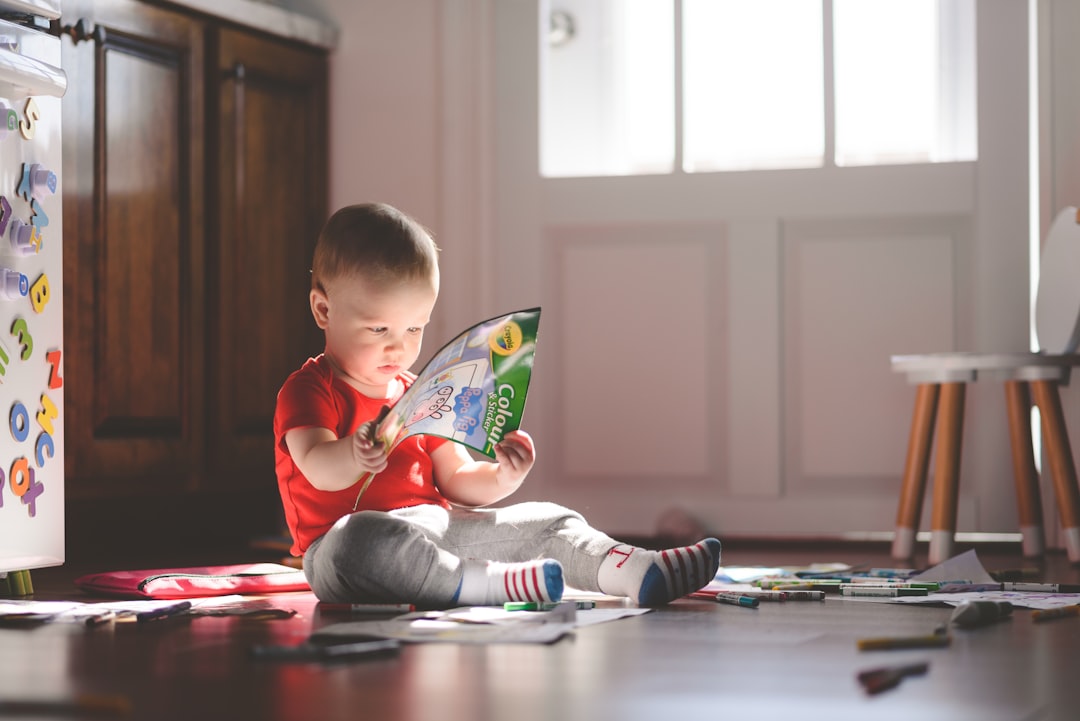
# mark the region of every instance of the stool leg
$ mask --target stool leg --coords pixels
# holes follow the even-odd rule
[[[940,387],[938,384],[920,384],[917,389],[905,466],[902,478],[895,533],[891,551],[892,558],[907,559],[914,555],[914,545],[923,503]]]
[[[965,383],[946,383],[942,385],[939,403],[941,418],[937,433],[937,451],[935,461],[934,489],[929,560],[931,566],[940,563],[952,556],[955,537],[965,394],[966,387]]]
[[[1047,457],[1055,488],[1068,557],[1071,563],[1080,563],[1080,489],[1077,484],[1077,476],[1062,409],[1057,383],[1053,381],[1033,381],[1032,386],[1034,397],[1042,418],[1042,427],[1047,450]]]
[[[1045,551],[1045,540],[1041,499],[1039,493],[1039,480],[1036,468],[1031,435],[1031,394],[1027,381],[1006,381],[1005,389],[1016,491],[1023,553],[1027,557],[1041,557]]]

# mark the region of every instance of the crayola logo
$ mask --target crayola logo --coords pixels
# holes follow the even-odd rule
[[[518,350],[522,343],[522,331],[520,327],[516,322],[509,321],[493,331],[489,337],[489,346],[493,353],[503,356],[509,356]]]

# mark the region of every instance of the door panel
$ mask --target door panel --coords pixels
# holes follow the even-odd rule
[[[67,350],[67,453],[72,496],[107,495],[118,490],[145,493],[188,488],[202,456],[203,347],[200,330],[204,313],[202,195],[196,184],[203,169],[202,32],[194,21],[136,2],[66,2],[66,17],[85,19],[98,33],[75,43],[70,35],[63,39],[63,63],[70,82],[63,104],[65,131],[65,330]]]
[[[914,392],[889,370],[889,355],[930,350],[1022,350],[1027,343],[1027,7],[1007,2],[978,3],[979,160],[966,163],[543,180],[538,173],[538,3],[523,1],[493,3],[495,40],[490,69],[494,77],[493,234],[499,244],[490,283],[492,310],[537,305],[559,309],[542,331],[527,419],[540,451],[536,468],[516,498],[546,498],[579,509],[595,524],[616,534],[651,533],[664,510],[676,506],[720,534],[771,535],[892,531]],[[1017,531],[1001,387],[986,383],[969,393],[958,527],[966,531]],[[677,229],[688,223],[712,227],[712,238],[693,252],[681,243]],[[610,380],[626,386],[632,375],[641,404],[630,413]],[[612,400],[609,414],[587,402],[589,395]],[[704,339],[680,343],[690,327],[700,327]],[[596,310],[626,314],[605,323]],[[605,330],[618,338],[596,343]]]
[[[222,29],[218,35],[217,64],[219,80],[216,98],[221,120],[216,140],[221,169],[213,203],[217,237],[211,262],[214,313],[210,320],[218,360],[211,368],[210,466],[226,487],[267,486],[273,479],[272,419],[277,392],[287,376],[308,357],[321,351],[321,337],[308,309],[309,267],[315,239],[326,216],[325,182],[326,154],[326,55]]]

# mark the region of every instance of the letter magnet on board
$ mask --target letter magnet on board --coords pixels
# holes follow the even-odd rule
[[[30,287],[28,278],[23,274],[7,268],[0,268],[0,298],[8,300],[17,300],[28,295]]]
[[[12,210],[12,206],[5,196],[0,196],[0,236],[4,235],[7,231],[8,225],[11,219]]]
[[[30,164],[28,171],[29,179],[29,192],[32,197],[39,200],[46,196],[55,194],[57,187],[57,177],[55,173],[49,170],[39,163]]]
[[[20,357],[23,361],[29,360],[32,355],[33,349],[33,339],[27,323],[25,319],[17,316],[13,321],[11,329],[11,336],[14,337],[21,348]]]
[[[62,358],[62,351],[58,349],[45,352],[47,362],[50,366],[50,371],[48,385],[49,389],[56,389],[62,387],[63,383],[63,379],[60,373],[60,366]]]
[[[10,231],[9,235],[10,245],[14,253],[19,256],[29,256],[37,253],[40,245],[40,238],[35,238],[36,230],[31,224],[28,224],[19,219],[13,219],[10,224]]]
[[[40,314],[48,303],[51,296],[49,283],[47,275],[43,273],[32,285],[30,291],[30,296],[31,304],[35,312]]]
[[[32,97],[27,100],[24,113],[25,119],[19,121],[19,129],[20,133],[25,140],[32,140],[36,132],[36,126],[37,122],[41,117],[39,108],[35,101]]]

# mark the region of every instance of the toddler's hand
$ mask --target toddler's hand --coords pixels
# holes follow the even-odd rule
[[[502,485],[520,485],[534,464],[536,456],[534,443],[531,437],[523,431],[517,430],[506,434],[503,440],[494,446],[496,460],[499,465],[497,473],[498,482]]]
[[[368,473],[379,473],[387,467],[387,450],[385,444],[374,440],[375,421],[368,421],[360,426],[352,437],[352,454],[355,462],[359,468],[362,475]]]

